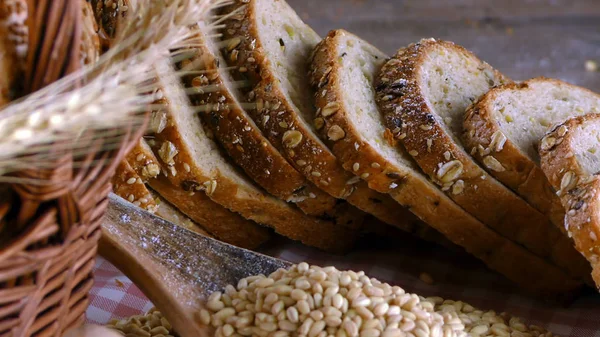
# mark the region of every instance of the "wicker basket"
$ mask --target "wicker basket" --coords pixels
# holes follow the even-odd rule
[[[142,127],[129,128],[116,150],[103,151],[102,142],[94,142],[83,159],[72,154],[63,155],[48,169],[31,169],[13,174],[14,178],[32,178],[45,184],[0,184],[0,337],[16,336],[62,336],[64,332],[81,324],[89,301],[88,293],[93,284],[92,270],[94,266],[102,216],[108,204],[107,196],[111,190],[110,180],[118,163],[131,145],[141,137]],[[26,76],[25,81],[33,85],[30,89],[35,90],[65,74],[57,74],[48,82],[49,77],[36,70]],[[72,4],[79,0],[52,1],[38,0],[53,5],[39,6],[49,11],[52,6],[61,6],[66,3]],[[38,33],[50,41],[62,41],[54,36],[47,36],[43,26]],[[63,68],[68,72],[75,69],[71,65],[78,63],[79,59],[72,60]],[[40,42],[39,46],[53,50],[61,50],[64,46],[47,46]],[[58,32],[64,36],[74,36],[81,28],[73,26],[73,34]],[[62,43],[68,46],[78,46],[75,42],[63,38]],[[66,57],[77,54],[66,51],[61,54]],[[58,22],[64,22],[67,18],[63,15]],[[41,62],[34,58],[29,58],[35,62]],[[76,20],[80,12],[75,13]]]
[[[71,158],[63,158],[54,170],[22,172],[18,176],[25,177],[44,175],[48,177],[50,183],[42,188],[38,186],[12,185],[15,196],[10,204],[3,201],[0,207],[4,212],[0,215],[12,217],[6,222],[12,225],[21,216],[26,222],[23,233],[7,245],[0,253],[0,336],[61,336],[63,332],[82,323],[88,303],[87,295],[93,283],[92,274],[100,231],[100,222],[107,203],[107,196],[110,191],[110,173],[114,171],[116,160],[99,167],[90,159],[86,165],[73,171]],[[122,156],[111,154],[112,158]]]

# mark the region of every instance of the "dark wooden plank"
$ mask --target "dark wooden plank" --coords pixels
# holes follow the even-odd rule
[[[466,47],[514,79],[522,80],[541,75],[562,79],[600,92],[600,72],[591,73],[586,71],[584,65],[587,60],[594,60],[600,64],[600,0],[510,0],[506,1],[488,0],[372,0],[368,1],[348,0],[288,0],[299,13],[319,34],[324,35],[331,29],[344,28],[364,38],[388,53],[423,37],[434,37],[454,41]]]

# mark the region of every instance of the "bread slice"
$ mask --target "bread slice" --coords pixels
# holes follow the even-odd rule
[[[161,163],[145,140],[141,139],[139,143],[128,153],[127,160],[145,182],[164,199],[175,206],[183,213],[218,239],[237,246],[250,249],[255,249],[270,239],[270,233],[266,228],[246,219],[238,214],[230,211],[212,200],[202,191],[186,191],[181,186],[172,184],[165,176],[168,172],[162,169]],[[150,140],[151,142],[155,142],[154,138]],[[161,208],[159,203],[159,213]]]
[[[117,167],[116,172],[112,179],[113,191],[117,195],[139,207],[153,213],[157,210],[157,205],[152,195],[151,195],[144,182],[126,160],[123,160]]]
[[[169,179],[161,174],[156,178],[149,181],[149,186],[168,202],[174,205],[184,214],[195,222],[199,224],[216,238],[220,240],[242,248],[251,249],[256,249],[268,241],[271,237],[270,231],[265,227],[260,226],[236,213],[230,211],[219,204],[211,200],[203,191],[191,192],[173,185]]]
[[[199,108],[206,124],[214,134],[215,138],[222,146],[237,165],[241,167],[250,178],[271,194],[283,200],[294,203],[307,214],[320,216],[335,208],[336,200],[312,184],[287,161],[262,133],[260,129],[242,107],[235,82],[231,79],[228,68],[218,66],[225,63],[221,56],[217,46],[210,37],[212,33],[211,28],[200,23],[197,29],[198,33],[195,42],[198,47],[191,51],[199,55],[190,62],[185,62],[183,70],[193,74],[184,77],[184,82],[187,86],[191,102]],[[203,86],[210,86],[212,90],[202,91]]]
[[[524,246],[534,253],[551,261],[579,279],[589,278],[589,269],[568,238],[542,214],[488,174],[475,161],[464,149],[461,142],[462,124],[467,107],[494,86],[508,81],[503,75],[465,49],[450,42],[428,39],[401,49],[384,65],[375,83],[377,93],[376,100],[384,116],[386,126],[426,174],[461,207],[500,234]],[[489,156],[484,165],[496,170],[503,169]]]
[[[554,224],[563,229],[564,211],[560,202],[539,166],[539,156],[537,152],[537,144],[550,126],[563,121],[572,116],[582,115],[586,112],[600,112],[600,96],[590,91],[555,79],[537,78],[516,84],[508,84],[492,89],[468,110],[464,122],[464,145],[478,161],[483,162],[488,156],[494,158],[505,169],[500,171],[487,169],[490,174],[515,191],[541,212],[549,215]]]
[[[345,138],[335,141],[327,138],[327,143],[347,169],[354,170],[375,189],[382,193],[389,193],[393,198],[458,245],[484,262],[491,268],[527,289],[539,292],[558,292],[562,289],[568,291],[577,288],[578,281],[574,281],[560,269],[495,232],[467,213],[442,192],[421,173],[417,166],[403,150],[395,145],[392,137],[386,136],[383,120],[376,105],[372,80],[385,60],[384,54],[357,37],[342,30],[331,31],[316,49],[312,63],[312,77],[320,92],[326,91],[326,96],[317,93],[317,105],[338,104],[337,112],[324,117],[322,113],[316,118],[323,118],[324,126],[321,132],[325,135],[336,126],[345,132]]]
[[[314,109],[311,100],[312,96],[307,75],[307,62],[310,52],[321,39],[311,28],[304,24],[284,0],[250,0],[245,2],[240,1],[229,7],[228,12],[236,12],[235,16],[225,22],[224,34],[226,47],[225,52],[228,63],[235,67],[233,74],[237,80],[247,79],[250,83],[249,90],[245,92],[246,101],[255,103],[254,109],[248,109],[249,113],[268,139],[288,160],[294,167],[320,188],[338,198],[345,198],[353,192],[354,186],[346,183],[352,176],[346,174],[332,154],[313,131],[310,123]]]
[[[178,225],[196,233],[200,234],[205,236],[214,238],[214,236],[212,235],[203,228],[180,211],[178,208],[171,204],[163,198],[156,192],[150,189],[150,192],[155,201],[158,206],[156,211],[156,215],[170,222]]]
[[[351,230],[353,221],[363,221],[348,209],[338,208],[339,214],[333,215],[331,219],[320,219],[306,215],[296,208],[269,195],[256,187],[235,167],[228,162],[217,145],[205,131],[201,120],[190,104],[185,92],[179,82],[178,74],[173,71],[169,59],[157,63],[162,98],[160,102],[164,104],[166,123],[164,129],[154,134],[154,149],[159,154],[159,158],[167,167],[168,178],[172,184],[187,191],[204,191],[214,201],[246,218],[268,226],[283,235],[311,246],[331,251],[342,251],[353,245],[357,232]]]
[[[371,214],[388,223],[412,232],[417,230],[413,224],[418,223],[410,213],[400,208],[387,196],[374,192],[352,174],[344,170],[334,155],[320,139],[312,126],[312,117],[314,109],[311,99],[312,95],[307,75],[307,59],[315,45],[320,41],[320,37],[298,17],[284,0],[252,0],[247,2],[239,2],[227,8],[226,13],[235,13],[234,17],[226,21],[224,51],[228,63],[235,67],[233,77],[238,80],[248,80],[251,86],[245,93],[246,102],[256,103],[247,111],[263,133],[292,166],[314,184],[335,198],[345,199],[350,203],[360,209]]]
[[[233,87],[234,83],[228,70],[215,65],[225,63],[215,45],[207,36],[211,33],[206,27],[200,26],[202,44],[200,48],[201,59],[191,63],[192,69],[207,69],[211,71],[204,75],[187,78],[188,87],[192,88],[196,85],[207,84],[219,87],[215,91],[193,95],[192,100],[196,106],[211,104],[213,108],[203,114],[206,124],[210,126],[216,137],[236,163],[241,166],[252,179],[273,195],[286,200],[296,200],[299,207],[309,214],[318,214],[332,208],[331,202],[335,202],[334,198],[318,189],[288,162],[263,134],[252,118],[243,109],[238,90]],[[351,204],[387,223],[410,232],[424,232],[419,229],[422,225],[416,217],[406,210],[400,207],[390,197],[369,189],[363,182],[357,182],[356,192],[346,198]],[[436,238],[441,242],[443,240],[439,235],[422,233],[429,240]],[[364,230],[370,231],[373,224],[369,223]]]
[[[211,236],[210,234],[162,198],[156,192],[149,190],[138,174],[129,164],[125,159],[118,165],[116,173],[112,180],[113,188],[113,192],[124,199],[164,219],[188,229],[206,236]],[[216,219],[210,219],[215,221]]]
[[[585,256],[594,269],[592,275],[598,289],[600,289],[600,236],[600,179],[598,175],[600,169],[600,114],[590,114],[571,118],[565,122],[554,127],[541,141],[539,147],[539,153],[541,157],[541,168],[561,198],[563,206],[567,210],[564,225],[570,237],[572,237],[578,250]]]
[[[82,23],[82,30],[81,34],[82,40],[80,47],[80,61],[82,66],[95,63],[99,57],[101,48],[100,43],[100,39],[98,33],[98,26],[94,16],[93,9],[89,1],[84,0],[80,0],[81,4],[82,15],[81,19]]]
[[[115,35],[119,28],[120,18],[124,17],[129,13],[134,11],[137,1],[133,0],[105,1],[107,0],[86,0],[89,1],[94,13],[98,27],[98,33],[100,37],[100,41],[103,49],[105,50],[109,48]]]
[[[158,177],[164,169],[149,145],[146,138],[142,138],[132,148],[127,154],[125,158],[130,166],[133,168],[145,184],[150,180]],[[148,137],[148,141],[154,142],[153,137]]]

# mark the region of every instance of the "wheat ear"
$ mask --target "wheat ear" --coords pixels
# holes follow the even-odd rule
[[[79,154],[85,154],[86,145],[102,140],[106,144],[116,144],[125,134],[130,126],[137,127],[142,125],[146,113],[155,100],[156,90],[154,64],[163,57],[170,57],[172,52],[182,49],[193,36],[188,27],[196,22],[205,20],[211,11],[230,2],[226,0],[139,0],[134,15],[128,15],[115,40],[115,46],[101,57],[98,62],[66,77],[29,96],[6,107],[0,111],[0,182],[15,181],[8,174],[23,168],[48,167],[59,157],[74,150]],[[45,150],[51,146],[58,146],[58,150],[48,154]],[[83,79],[86,83],[78,88]]]

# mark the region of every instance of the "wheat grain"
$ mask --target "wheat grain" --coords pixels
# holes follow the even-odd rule
[[[498,315],[494,311],[482,312],[463,302],[447,300],[437,297],[426,298],[405,292],[402,288],[383,283],[366,276],[364,272],[339,271],[333,267],[322,268],[302,263],[287,269],[280,269],[268,276],[261,275],[248,277],[239,281],[237,287],[227,286],[224,293],[216,292],[209,297],[206,308],[199,313],[203,323],[216,328],[215,337],[242,336],[300,336],[317,337],[330,335],[344,337],[463,336],[553,336],[550,332],[535,326],[527,326],[518,319],[503,313]]]

